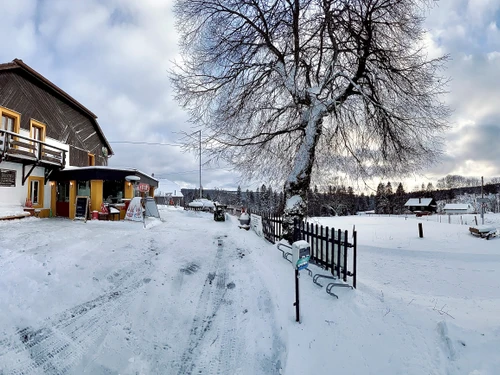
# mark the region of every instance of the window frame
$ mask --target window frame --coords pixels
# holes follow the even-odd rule
[[[0,119],[5,116],[14,120],[13,130],[11,130],[15,133],[19,134],[20,130],[20,125],[21,117],[20,113],[10,110],[4,107],[0,106]],[[5,129],[0,129],[3,130]]]
[[[32,202],[32,207],[35,208],[43,208],[44,204],[44,177],[33,176],[29,176],[31,177],[28,177],[28,197]],[[38,182],[38,203],[35,204],[31,198],[32,198],[32,182],[35,182],[34,181]]]
[[[35,139],[34,137],[34,128],[38,128],[39,129],[42,136],[41,135],[41,139],[36,139],[36,140],[40,141],[45,142],[46,136],[46,125],[43,123],[39,121],[32,119],[30,121],[30,138]]]

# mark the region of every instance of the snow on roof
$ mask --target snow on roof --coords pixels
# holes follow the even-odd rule
[[[445,210],[451,210],[455,209],[459,210],[462,209],[467,209],[473,207],[469,204],[446,204],[444,207]]]
[[[188,204],[191,207],[214,207],[214,202],[210,200],[202,198],[200,199],[198,199],[194,200]]]
[[[158,188],[155,190],[154,194],[156,197],[167,196],[183,198],[183,194],[181,193],[181,189],[178,184],[169,180],[165,179],[160,179]]]
[[[405,204],[405,206],[428,206],[431,204],[432,200],[432,198],[410,198]]]

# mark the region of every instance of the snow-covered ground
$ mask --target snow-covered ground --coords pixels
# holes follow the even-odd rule
[[[0,374],[291,374],[468,374],[472,375],[499,374],[500,365],[500,239],[485,240],[470,236],[467,226],[400,217],[357,216],[312,219],[323,224],[349,230],[355,225],[358,232],[358,290],[337,288],[338,300],[325,293],[325,289],[315,285],[305,271],[300,272],[302,324],[295,323],[293,269],[276,248],[251,232],[238,229],[238,221],[215,222],[211,214],[161,206],[162,221],[152,221],[145,230],[141,223],[26,218],[21,220],[0,222]],[[424,238],[418,238],[417,222],[423,222]],[[488,215],[488,220],[500,227],[498,216]],[[309,267],[315,273],[326,273],[313,265]]]
[[[29,216],[28,212],[24,211],[24,207],[20,205],[14,205],[0,204],[0,219],[5,218],[11,218],[18,217]]]

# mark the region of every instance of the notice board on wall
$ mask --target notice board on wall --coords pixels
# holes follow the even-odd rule
[[[75,219],[82,220],[86,222],[87,218],[88,210],[88,199],[90,199],[86,196],[77,196],[76,198],[76,202]]]
[[[16,170],[0,169],[0,186],[5,187],[15,187],[16,185]]]

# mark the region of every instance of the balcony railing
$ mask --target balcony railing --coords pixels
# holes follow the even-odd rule
[[[50,145],[42,141],[34,139],[12,132],[0,129],[0,160],[23,161],[30,161],[34,164],[40,165],[41,164],[64,167],[66,158],[66,150]]]

